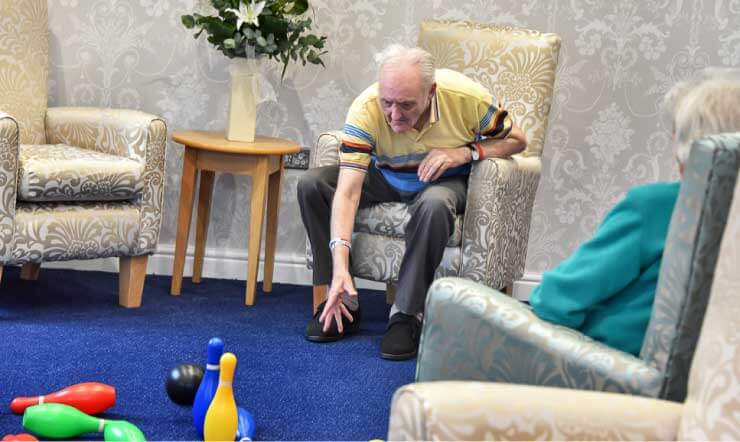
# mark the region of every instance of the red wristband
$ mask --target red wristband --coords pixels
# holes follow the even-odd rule
[[[479,157],[479,161],[484,159],[484,151],[482,146],[480,142],[474,142],[472,143],[478,153]]]

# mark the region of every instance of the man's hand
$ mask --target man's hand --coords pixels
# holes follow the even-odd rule
[[[419,165],[417,173],[420,181],[427,183],[435,181],[448,169],[457,167],[471,162],[471,153],[469,148],[464,146],[459,148],[449,149],[441,149],[437,148],[430,150],[424,159]]]
[[[318,321],[323,321],[323,332],[327,332],[331,324],[332,319],[336,321],[339,333],[343,333],[342,315],[346,317],[350,322],[353,322],[353,317],[348,309],[342,301],[342,296],[345,292],[352,296],[357,296],[357,292],[354,287],[352,279],[349,273],[335,273],[328,293],[327,301]]]

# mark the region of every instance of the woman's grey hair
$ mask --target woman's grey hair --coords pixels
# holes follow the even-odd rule
[[[379,66],[377,71],[381,72],[384,66],[402,63],[406,63],[418,66],[420,72],[423,85],[426,89],[430,88],[435,81],[435,69],[433,56],[427,51],[417,47],[410,48],[399,44],[391,44],[374,57]]]
[[[673,122],[673,129],[676,142],[676,155],[679,162],[684,165],[690,153],[691,144],[696,140],[708,135],[726,132],[735,132],[740,131],[740,69],[722,68],[708,68],[703,70],[698,80],[680,82],[673,86],[665,96],[663,104]]]

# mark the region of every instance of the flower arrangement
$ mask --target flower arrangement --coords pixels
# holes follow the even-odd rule
[[[318,36],[311,33],[312,19],[303,15],[309,9],[308,0],[211,0],[212,5],[219,15],[213,16],[205,16],[200,14],[184,15],[180,18],[187,29],[199,28],[193,38],[197,38],[206,31],[208,41],[229,58],[251,58],[264,56],[283,62],[282,78],[288,65],[291,61],[324,65],[321,56],[327,52],[323,50],[326,36]]]

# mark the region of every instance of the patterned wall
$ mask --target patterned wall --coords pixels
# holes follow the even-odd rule
[[[322,130],[340,128],[351,100],[376,77],[371,56],[390,42],[415,43],[418,21],[427,18],[449,18],[512,24],[560,34],[563,40],[548,138],[545,148],[543,175],[535,205],[526,272],[540,272],[555,265],[593,232],[604,214],[633,184],[677,178],[668,125],[657,108],[663,93],[674,83],[709,65],[740,66],[740,0],[523,0],[515,3],[490,0],[311,0],[318,31],[328,36],[327,67],[291,68],[281,84],[278,64],[269,63],[265,70],[278,95],[277,101],[260,105],[258,133],[289,138],[309,148]],[[207,0],[49,0],[51,36],[50,105],[104,105],[139,109],[166,117],[170,130],[224,128],[228,94],[227,60],[201,39],[197,42],[180,23],[180,15],[205,8]],[[249,179],[220,173],[216,179],[208,246],[223,249],[247,249]],[[301,170],[286,172],[277,253],[298,258],[303,254],[304,235],[294,194]],[[167,189],[161,244],[170,246],[174,241],[182,152],[181,146],[170,144],[167,162]]]

